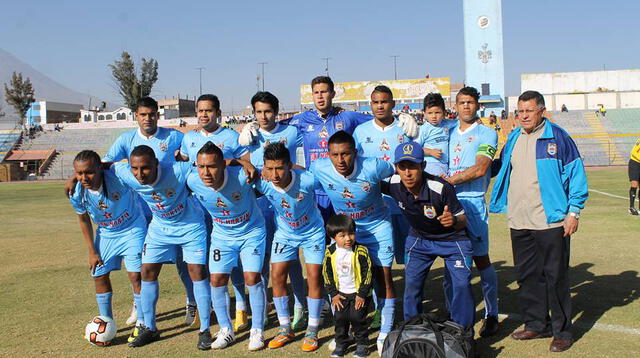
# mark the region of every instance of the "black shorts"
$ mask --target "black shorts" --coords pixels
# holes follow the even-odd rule
[[[629,181],[640,181],[640,163],[630,159],[628,165],[628,169]]]

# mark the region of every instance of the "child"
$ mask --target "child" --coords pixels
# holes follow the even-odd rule
[[[429,93],[424,99],[424,105],[423,109],[425,122],[420,128],[417,142],[421,144],[424,150],[426,165],[425,171],[435,176],[445,175],[448,170],[448,154],[449,130],[456,124],[456,120],[444,120],[446,110],[444,100],[439,93]]]
[[[337,215],[330,218],[326,224],[326,235],[336,241],[327,247],[323,264],[323,273],[325,288],[331,299],[331,304],[335,311],[335,335],[336,347],[331,356],[336,357],[343,357],[348,349],[348,334],[350,325],[355,338],[357,347],[354,357],[364,357],[368,355],[367,348],[368,328],[366,324],[367,308],[372,285],[371,261],[366,247],[355,243],[355,222],[349,217],[345,215]]]

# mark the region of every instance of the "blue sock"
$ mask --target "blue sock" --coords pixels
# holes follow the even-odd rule
[[[159,294],[159,285],[158,281],[141,281],[141,304],[142,310],[144,317],[144,325],[153,331],[157,330],[156,329],[156,324],[155,320],[156,310],[156,305],[158,300]]]
[[[391,330],[393,325],[395,308],[395,298],[390,298],[388,299],[381,299],[379,303],[379,308],[381,311],[381,324],[380,333],[389,333]]]
[[[497,316],[498,314],[497,282],[497,276],[494,268],[492,265],[480,271],[481,281],[482,288],[485,306],[485,317],[490,316]]]
[[[295,260],[289,267],[289,277],[291,281],[294,299],[294,306],[298,308],[304,307],[306,295],[304,288],[304,281],[301,264],[299,260]]]
[[[112,310],[112,292],[108,292],[104,293],[96,293],[96,299],[100,315],[108,317],[113,319]]]
[[[307,331],[317,332],[319,327],[320,319],[323,306],[324,302],[324,299],[318,299],[307,297],[307,303],[309,315]]]
[[[133,294],[134,299],[134,303],[136,307],[137,313],[137,320],[136,325],[140,324],[144,324],[144,313],[142,310],[141,298],[141,294],[137,294]]]
[[[196,303],[194,294],[194,290],[193,283],[189,275],[187,263],[180,258],[176,262],[176,267],[181,281],[185,289],[185,293],[187,297],[187,304],[192,304]]]
[[[281,328],[285,328],[290,329],[291,327],[290,321],[289,302],[289,296],[284,296],[280,297],[273,297],[273,301],[275,306],[279,323]]]
[[[236,305],[236,310],[247,311],[246,298],[244,278],[242,268],[239,266],[232,268],[230,276],[234,293]]]
[[[449,272],[446,267],[444,267],[443,288],[445,303],[448,312],[451,312],[451,302],[450,302],[453,296],[453,288],[451,282],[451,276]]]
[[[231,321],[229,313],[229,294],[227,286],[215,287],[211,286],[211,299],[215,313],[217,318],[218,324],[220,328],[227,328],[231,329]]]
[[[247,286],[249,293],[249,300],[251,308],[252,314],[252,329],[263,329],[264,322],[265,298],[263,285],[262,280],[256,284],[252,286]]]
[[[197,307],[199,312],[200,326],[200,330],[201,332],[209,329],[210,323],[210,309],[211,305],[210,288],[209,279],[205,279],[200,281],[193,281],[194,294]]]

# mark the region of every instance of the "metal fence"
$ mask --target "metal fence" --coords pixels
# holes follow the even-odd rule
[[[629,159],[629,154],[635,143],[635,139],[627,138],[622,139],[607,140],[598,142],[587,142],[577,138],[576,143],[586,166],[602,166],[625,165]]]

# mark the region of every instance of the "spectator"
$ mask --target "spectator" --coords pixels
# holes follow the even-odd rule
[[[501,120],[506,120],[508,116],[507,115],[506,109],[505,111],[504,108],[501,112]]]
[[[603,118],[607,117],[606,116],[606,109],[603,104],[599,104],[599,108],[596,112],[596,114],[598,114]]]
[[[565,104],[562,104],[561,111],[562,112],[568,112],[568,109]]]
[[[481,118],[485,117],[485,107],[482,103],[480,106],[480,116]]]
[[[492,124],[496,124],[497,122],[497,117],[494,111],[491,111],[490,114],[489,119],[489,123]]]

